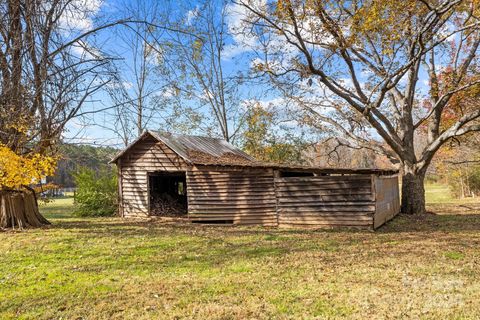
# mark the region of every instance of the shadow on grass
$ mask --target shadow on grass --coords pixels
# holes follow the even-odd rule
[[[429,213],[425,215],[412,215],[400,214],[375,231],[381,233],[419,232],[424,233],[443,231],[455,233],[461,232],[480,231],[480,213],[470,214],[441,214]]]
[[[407,260],[412,253],[411,244],[420,243],[429,237],[443,243],[464,246],[465,238],[480,231],[480,214],[436,215],[430,214],[423,216],[400,215],[373,233],[367,230],[348,230],[279,229],[256,227],[209,226],[185,223],[171,223],[143,220],[133,220],[118,218],[55,218],[52,225],[44,228],[52,232],[53,238],[61,238],[59,250],[65,250],[71,259],[77,261],[79,256],[90,259],[82,262],[75,262],[71,268],[71,272],[99,272],[106,268],[139,273],[157,272],[159,268],[168,273],[195,273],[201,275],[216,274],[231,269],[235,272],[253,272],[251,266],[265,259],[286,259],[292,253],[306,253],[310,257],[321,259],[326,264],[335,263],[339,257],[349,257],[354,253],[375,254],[392,249],[392,243],[406,244],[409,250],[398,248],[395,254],[397,258],[404,256]],[[98,261],[98,257],[102,257],[102,262]],[[73,247],[77,251],[71,252]]]
[[[84,220],[70,219],[66,220],[60,219],[45,228],[49,230],[71,233],[71,243],[85,239],[96,239],[93,241],[115,246],[118,256],[124,261],[112,263],[120,268],[137,264],[140,260],[145,270],[154,270],[160,268],[166,268],[172,272],[206,271],[215,268],[224,268],[243,259],[252,260],[283,256],[287,253],[309,251],[313,249],[308,246],[308,236],[302,241],[296,236],[292,237],[280,236],[293,233],[287,230],[271,230],[263,228],[215,227],[183,223],[173,224],[168,224],[149,221],[130,221],[119,218],[89,218]],[[266,237],[274,232],[275,240]],[[62,243],[68,243],[68,239],[63,239]],[[295,232],[300,235],[305,232]]]
[[[337,229],[282,229],[258,227],[220,226],[209,226],[179,222],[164,222],[156,220],[139,219],[133,220],[115,217],[107,218],[98,217],[86,218],[75,217],[71,216],[72,207],[67,204],[57,203],[59,205],[44,209],[44,214],[53,223],[46,228],[52,229],[75,230],[79,233],[105,237],[114,236],[118,237],[143,236],[163,236],[175,235],[198,236],[207,238],[246,237],[250,236],[273,241],[286,237],[323,237],[327,234],[334,236],[360,235],[364,234],[374,238],[374,234],[413,232],[423,233],[436,232],[450,232],[454,233],[463,232],[480,231],[480,203],[460,204],[432,204],[428,206],[428,210],[434,213],[421,216],[415,215],[399,215],[373,233],[369,230],[349,229],[345,228]]]
[[[429,214],[421,216],[400,214],[392,220],[372,233],[368,230],[348,229],[281,229],[257,227],[213,226],[208,226],[186,223],[160,223],[155,221],[141,220],[130,220],[119,218],[85,218],[63,219],[54,219],[48,229],[74,229],[78,232],[107,237],[120,235],[124,237],[146,235],[173,235],[178,234],[193,235],[203,237],[227,237],[264,236],[266,240],[276,241],[277,238],[285,236],[320,236],[324,234],[367,234],[373,236],[377,233],[384,233],[419,232],[423,233],[443,231],[448,232],[480,231],[480,213],[478,214]]]
[[[264,236],[268,240],[275,240],[283,235],[290,235],[301,234],[305,235],[314,234],[318,234],[320,230],[308,229],[280,229],[258,226],[254,227],[234,226],[210,226],[185,222],[161,223],[162,222],[143,220],[131,220],[112,217],[114,218],[81,218],[59,219],[53,219],[52,225],[45,227],[49,229],[74,230],[84,232],[95,233],[99,235],[117,234],[119,232],[123,233],[127,236],[141,235],[147,233],[158,233],[163,235],[176,233],[190,235],[205,236],[218,234],[219,235],[236,237],[239,236]],[[368,231],[350,230],[344,229],[344,232],[370,232]],[[321,230],[324,232],[340,232],[337,230]]]

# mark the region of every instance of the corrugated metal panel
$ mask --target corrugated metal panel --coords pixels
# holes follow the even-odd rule
[[[375,168],[371,169],[339,168],[317,167],[297,165],[283,164],[269,163],[257,162],[233,164],[217,163],[211,162],[213,163],[193,163],[199,165],[210,166],[215,165],[220,167],[225,166],[232,166],[240,168],[268,168],[275,169],[281,172],[308,172],[320,174],[335,175],[355,175],[372,174],[380,176],[387,175],[397,175],[400,171],[396,169],[377,169]]]
[[[255,159],[224,140],[216,138],[184,135],[167,133],[162,133],[155,131],[145,131],[145,132],[114,157],[110,162],[111,163],[115,162],[130,149],[149,135],[164,143],[182,158],[188,162],[193,163],[208,163],[213,161],[213,163],[226,165],[235,164],[255,163],[257,159]],[[210,156],[212,159],[203,159],[200,161],[193,156],[192,151]],[[235,161],[235,159],[229,160],[228,158],[224,159],[218,159],[226,155],[233,155],[240,158]]]
[[[232,154],[253,162],[256,160],[250,156],[224,140],[215,138],[208,137],[192,136],[167,133],[162,134],[162,133],[154,131],[150,131],[150,133],[163,142],[183,158],[191,162],[196,162],[189,153],[191,150],[204,153],[213,157],[218,158],[226,154]]]
[[[276,169],[280,171],[300,171],[311,172],[321,174],[365,174],[386,175],[393,175],[398,174],[398,170],[394,169],[364,169],[316,167],[296,165],[289,165],[274,163],[267,163],[258,161],[224,140],[216,138],[182,135],[178,134],[162,133],[155,131],[146,131],[140,137],[119,153],[109,162],[114,163],[134,145],[140,142],[149,135],[164,143],[188,163],[198,165],[207,165],[228,166],[272,169]]]

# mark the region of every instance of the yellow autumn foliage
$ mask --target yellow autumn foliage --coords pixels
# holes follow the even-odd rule
[[[19,155],[5,145],[0,144],[0,189],[17,189],[23,186],[37,183],[41,181],[41,179],[54,173],[56,162],[56,158],[42,155],[37,153],[29,154],[25,156]]]
[[[429,7],[441,5],[439,0],[420,1],[416,0],[363,0],[359,1],[337,0],[276,0],[274,14],[277,19],[288,24],[292,24],[295,18],[295,25],[300,25],[309,30],[314,34],[321,34],[326,30],[338,35],[337,43],[329,45],[344,48],[367,42],[370,46],[373,42],[378,45],[380,53],[387,56],[395,54],[397,46],[413,35],[417,29],[420,22],[424,20],[430,11]],[[454,6],[450,11],[459,15],[466,14],[478,15],[480,11],[480,0],[466,0]]]

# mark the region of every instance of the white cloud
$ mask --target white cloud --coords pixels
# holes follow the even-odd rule
[[[85,59],[98,59],[102,57],[101,53],[98,49],[91,46],[87,43],[87,42],[80,40],[73,44],[72,47],[72,52],[80,58]]]
[[[207,102],[214,99],[214,93],[213,93],[208,90],[203,90],[203,93],[198,97],[205,102]]]
[[[374,75],[373,71],[369,69],[364,69],[361,71],[361,75],[366,78],[370,77],[370,76]]]
[[[73,0],[68,4],[59,20],[60,26],[68,31],[71,30],[75,30],[86,31],[92,29],[93,25],[93,18],[99,11],[102,5],[102,0]]]
[[[75,44],[76,45],[72,45],[72,49],[73,53],[79,57],[88,58],[93,58],[93,54],[92,56],[86,49],[84,45],[78,44],[79,45]]]
[[[186,15],[186,24],[189,25],[190,25],[195,18],[197,18],[200,12],[199,11],[199,7],[197,6],[193,9],[188,11]]]
[[[225,9],[227,13],[226,20],[229,33],[232,39],[232,43],[226,45],[223,50],[223,59],[227,60],[242,54],[256,50],[262,50],[259,38],[256,34],[250,31],[252,25],[256,17],[251,11],[241,4],[235,3],[227,5]],[[282,35],[270,33],[268,40],[268,49],[270,53],[281,53],[281,56],[287,64],[299,53],[298,48],[286,42]],[[256,10],[262,12],[266,11],[267,4],[265,0],[243,0]],[[305,21],[305,28],[301,28],[307,39],[318,36],[315,32],[306,29],[313,27],[311,21]],[[282,65],[281,61],[274,61],[274,58],[270,57],[269,66],[281,69]],[[285,28],[293,28],[290,26],[286,25]],[[260,61],[254,61],[253,64]]]
[[[164,50],[161,45],[156,43],[152,44],[145,41],[144,45],[146,49],[146,53],[148,56],[147,63],[149,64],[156,65],[162,63],[164,59]]]
[[[167,87],[163,90],[161,90],[156,93],[156,95],[165,98],[170,98],[175,96],[179,94],[178,93],[176,89],[172,87]]]
[[[122,81],[121,83],[117,82],[111,82],[107,84],[107,87],[114,89],[118,89],[123,88],[126,90],[129,90],[133,88],[133,83],[128,81]]]
[[[229,4],[225,7],[226,13],[226,21],[228,29],[233,41],[233,43],[226,45],[223,50],[223,59],[229,59],[241,54],[252,50],[258,43],[258,38],[253,34],[246,32],[249,24],[248,20],[250,14],[247,8],[237,3]],[[259,1],[259,5],[264,5],[263,1]]]
[[[241,104],[242,107],[246,109],[256,106],[260,106],[263,109],[268,111],[273,109],[280,108],[284,107],[287,103],[287,101],[282,97],[274,97],[274,98],[263,100],[252,99],[244,100]]]
[[[340,78],[338,82],[340,84],[348,89],[354,89],[354,87],[353,80],[350,78]]]
[[[132,88],[133,87],[133,83],[128,81],[123,81],[122,84],[124,87],[125,88],[128,90]]]

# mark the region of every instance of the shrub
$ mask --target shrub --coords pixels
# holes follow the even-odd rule
[[[115,214],[117,209],[117,178],[113,170],[109,167],[98,171],[84,167],[77,171],[73,176],[77,187],[74,199],[75,201],[75,214],[79,216],[111,216]]]

